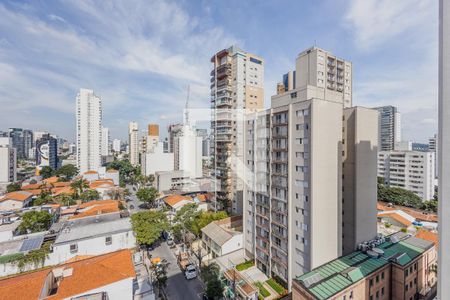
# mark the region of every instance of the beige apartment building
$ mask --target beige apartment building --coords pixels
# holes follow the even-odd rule
[[[233,46],[216,53],[211,59],[213,69],[210,74],[211,78],[211,138],[212,164],[215,177],[219,179],[219,184],[216,189],[216,200],[226,208],[234,215],[242,214],[242,198],[243,184],[242,177],[244,165],[243,163],[244,115],[247,111],[262,109],[264,105],[264,62],[262,58],[244,51]]]
[[[139,140],[138,123],[136,122],[130,122],[129,125],[129,157],[130,163],[134,166],[140,165],[139,164]]]
[[[327,51],[314,47],[301,53],[297,59],[294,88],[273,96],[270,109],[247,116],[246,125],[245,151],[244,230],[244,244],[247,256],[255,259],[257,267],[269,276],[275,276],[283,280],[290,290],[293,278],[340,256],[343,251],[353,251],[359,242],[376,237],[376,166],[378,115],[374,110],[358,107],[351,107],[351,63],[337,58]]]
[[[400,232],[380,241],[379,245],[369,248],[356,251],[320,266],[305,274],[296,278],[293,283],[292,294],[292,300],[340,300],[344,299],[391,300],[414,300],[429,296],[436,281],[437,250],[432,242],[409,236],[405,233]]]

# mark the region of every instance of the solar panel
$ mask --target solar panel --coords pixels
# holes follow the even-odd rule
[[[21,252],[25,252],[33,250],[38,249],[40,248],[43,242],[44,236],[37,236],[39,237],[35,237],[24,240],[21,246],[20,251]]]

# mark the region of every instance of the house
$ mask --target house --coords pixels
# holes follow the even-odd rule
[[[33,193],[32,193],[25,191],[17,191],[6,194],[1,198],[0,199],[0,211],[17,210],[27,206],[32,202],[34,196]]]
[[[89,184],[89,188],[95,190],[100,194],[100,198],[102,199],[106,199],[110,198],[109,194],[110,190],[116,188],[112,179],[99,179],[94,181],[93,181]]]
[[[82,176],[83,178],[84,179],[90,182],[98,180],[111,180],[117,187],[119,184],[120,177],[119,175],[119,171],[118,171],[114,169],[108,169],[107,171],[105,167],[101,167],[98,171],[92,170],[84,172]]]
[[[230,217],[220,220],[212,222],[203,228],[201,229],[202,233],[202,247],[207,250],[208,253],[212,253],[212,257],[215,258],[238,250],[243,247],[242,218],[241,216],[233,216],[235,217]]]
[[[119,213],[110,213],[108,214],[98,215],[69,220],[60,228],[48,259],[48,264],[58,264],[80,255],[99,255],[123,249],[133,249],[136,245],[136,240],[131,225],[130,218],[121,218]]]
[[[6,241],[12,240],[20,224],[20,221],[18,220],[7,223],[2,223],[0,226],[0,243]]]
[[[80,204],[74,212],[73,215],[68,218],[70,220],[78,219],[93,216],[110,213],[115,213],[120,212],[119,203],[121,203],[117,200],[96,200]]]
[[[107,254],[78,260],[50,268],[19,275],[0,280],[0,299],[16,299],[18,300],[35,299],[107,299],[112,300],[133,299],[133,280],[136,276],[131,253],[129,250],[122,250]]]
[[[240,272],[235,269],[229,269],[224,272],[223,275],[225,279],[225,283],[224,296],[228,299],[239,299],[254,300],[258,300],[258,289],[249,282]],[[235,297],[237,293],[238,297]]]
[[[163,200],[165,204],[175,212],[182,208],[184,206],[188,204],[197,204],[198,206],[198,210],[205,210],[206,212],[207,208],[206,197],[202,197],[198,198],[198,197],[193,198],[189,196],[186,196],[174,194],[174,195],[165,196]]]
[[[378,220],[385,223],[388,223],[401,228],[407,228],[413,224],[414,221],[415,223],[415,218],[406,213],[401,210],[389,210],[391,211],[387,211],[379,212],[377,216]]]

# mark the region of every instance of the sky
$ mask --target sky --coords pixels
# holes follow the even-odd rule
[[[126,139],[129,121],[137,121],[142,129],[149,123],[159,123],[163,132],[168,124],[181,121],[189,84],[190,88],[190,108],[209,108],[209,74],[212,68],[210,58],[216,52],[234,44],[265,59],[265,98],[267,108],[283,73],[295,68],[295,59],[300,52],[315,45],[353,63],[353,105],[372,107],[386,105],[396,105],[402,114],[404,140],[424,142],[437,131],[438,1],[428,0],[290,0],[226,0],[183,0],[61,1],[1,1],[0,3],[0,130],[15,127],[49,131],[74,142],[75,136],[75,98],[79,88],[89,88],[102,98],[104,126],[109,127],[112,138]]]

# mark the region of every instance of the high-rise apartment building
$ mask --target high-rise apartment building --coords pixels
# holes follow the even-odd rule
[[[131,164],[135,166],[139,165],[139,140],[138,123],[136,122],[130,122],[129,125],[129,159]]]
[[[148,124],[148,128],[146,144],[146,152],[152,152],[154,148],[155,148],[159,141],[159,125],[157,124]]]
[[[398,111],[396,107],[392,106],[384,106],[375,108],[379,111],[379,140],[378,142],[380,151],[389,151],[394,150],[395,143],[402,141],[401,132],[401,115]]]
[[[169,137],[168,144],[168,152],[173,153],[174,151],[174,138],[181,132],[183,125],[184,124],[170,124],[168,128]]]
[[[26,157],[25,147],[24,142],[24,133],[22,128],[9,128],[9,136],[11,139],[12,147],[16,149],[16,155],[18,159],[22,159]]]
[[[439,185],[438,191],[439,207],[439,229],[438,282],[438,291],[437,298],[441,300],[446,299],[450,299],[450,266],[450,236],[450,142],[450,44],[450,1],[440,0],[439,17],[439,122],[438,145],[438,167],[439,171],[438,175]]]
[[[193,178],[199,178],[203,176],[202,167],[202,137],[197,136],[196,132],[188,125],[185,125],[182,130],[181,133],[174,138],[174,170],[181,170],[186,172],[189,177]]]
[[[33,131],[31,130],[26,129],[24,130],[23,131],[23,137],[24,153],[25,157],[30,159],[34,159],[34,157],[29,154],[33,152],[30,152],[30,151],[35,145],[33,141]]]
[[[112,145],[112,150],[117,153],[120,153],[121,149],[121,140],[119,139],[114,139]]]
[[[101,152],[102,148],[101,144],[102,136],[102,105],[101,98],[94,94],[93,90],[81,88],[76,98],[76,110],[77,158],[77,166],[81,174],[90,170],[97,170],[101,165]]]
[[[436,153],[435,154],[435,175],[436,179],[438,177],[439,167],[438,159],[439,155],[438,150],[438,138],[436,133],[433,137],[429,138],[428,149],[428,151]]]
[[[290,289],[293,278],[337,257],[342,253],[354,248],[360,242],[376,237],[376,165],[378,116],[377,111],[359,107],[352,107],[352,66],[350,62],[338,58],[327,51],[314,47],[299,54],[296,63],[296,79],[295,88],[271,97],[271,109],[247,117],[245,135],[245,174],[246,181],[244,193],[244,244],[246,255],[256,260],[256,266],[269,276],[278,276]],[[363,216],[356,216],[360,212],[364,212]],[[344,214],[344,208],[350,212]]]
[[[55,170],[58,168],[58,158],[57,153],[58,145],[57,140],[49,134],[44,134],[40,139],[36,141],[36,166],[39,170],[43,168],[41,167],[48,166]]]
[[[9,183],[15,182],[17,179],[17,170],[16,168],[17,164],[16,149],[10,146],[0,145],[0,183],[4,184]]]
[[[110,155],[111,150],[111,146],[110,137],[109,128],[105,127],[102,127],[102,135],[101,142],[102,152],[102,156],[106,156]]]
[[[244,169],[244,116],[246,112],[258,110],[264,108],[264,62],[262,58],[244,51],[233,46],[216,53],[211,59],[213,66],[211,73],[211,106],[212,110],[211,123],[211,150],[212,166],[215,176],[219,181],[218,188],[216,192],[216,201],[226,208],[233,214],[242,214],[243,177]]]
[[[433,199],[434,194],[435,172],[435,152],[411,151],[405,151],[395,150],[393,151],[380,151],[378,155],[378,176],[384,178],[385,184],[391,187],[399,187],[413,192],[425,201]]]

